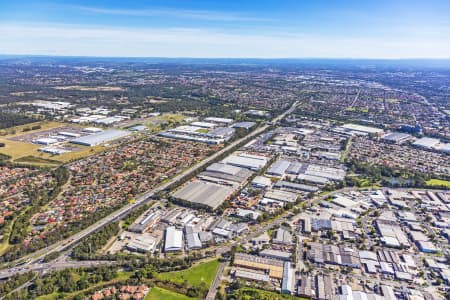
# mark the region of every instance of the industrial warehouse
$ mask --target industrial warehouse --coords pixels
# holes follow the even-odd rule
[[[193,141],[201,142],[209,144],[219,144],[223,143],[227,141],[233,137],[235,133],[235,128],[229,125],[235,122],[231,119],[223,118],[209,117],[202,121],[198,121],[192,122],[188,125],[184,125],[159,133],[159,135],[165,137],[169,138]]]
[[[128,136],[131,134],[130,132],[121,130],[116,130],[112,129],[110,130],[106,130],[98,133],[94,133],[94,134],[81,137],[71,140],[71,143],[86,146],[90,146],[90,147],[98,145],[104,143],[110,142],[114,140]]]
[[[254,155],[243,152],[238,152],[226,157],[222,162],[213,164],[207,167],[205,171],[199,174],[195,180],[188,183],[172,195],[172,199],[183,202],[195,207],[203,207],[209,209],[216,210],[222,203],[228,199],[247,183],[249,178],[253,175],[253,170],[262,168],[268,163],[269,158],[264,156]]]
[[[221,204],[235,192],[234,188],[213,183],[201,181],[196,181],[188,184],[184,187],[173,194],[173,198],[181,200],[189,203],[195,206],[205,207],[210,208],[214,210],[218,208]]]
[[[233,166],[222,163],[215,163],[208,167],[207,167],[205,171],[197,176],[205,181],[207,181],[229,185],[233,185],[237,184],[239,185],[246,181],[252,174],[252,172],[246,169]]]
[[[177,229],[173,226],[169,226],[171,227],[167,227],[165,234],[165,240],[164,251],[167,252],[171,252],[180,251],[182,250],[183,242],[183,233],[182,231]]]

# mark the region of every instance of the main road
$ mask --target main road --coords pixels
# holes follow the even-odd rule
[[[138,197],[135,202],[127,205],[121,208],[90,226],[66,239],[49,246],[33,253],[20,259],[16,263],[25,261],[29,271],[43,266],[39,264],[39,261],[49,254],[62,251],[71,247],[87,236],[97,231],[109,223],[122,219],[132,211],[150,201],[153,196],[162,191],[179,182],[184,178],[190,175],[211,163],[225,153],[234,149],[245,142],[265,131],[270,125],[264,124],[245,136],[233,142],[214,154],[195,165],[172,178],[168,181],[145,193]],[[0,278],[6,278],[18,273],[23,273],[27,271],[23,266],[20,267],[13,267],[0,271]],[[297,100],[290,108],[273,119],[272,123],[277,122],[295,110],[298,102]],[[35,266],[37,264],[40,266]]]

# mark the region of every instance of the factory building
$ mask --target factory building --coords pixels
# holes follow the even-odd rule
[[[440,142],[439,139],[431,138],[424,137],[424,138],[419,139],[414,142],[413,145],[414,146],[425,149],[429,150],[434,149],[438,146]]]
[[[221,127],[214,129],[207,133],[206,135],[213,138],[220,139],[228,140],[229,139],[234,135],[235,131],[235,129],[227,127]]]
[[[286,171],[289,167],[291,163],[289,161],[283,160],[278,160],[267,170],[266,174],[273,176],[282,177],[285,173]]]
[[[391,132],[382,137],[384,141],[390,143],[398,144],[402,144],[412,139],[412,136],[408,134],[404,133],[396,132]]]
[[[291,295],[295,294],[295,285],[296,287],[295,280],[295,271],[292,267],[292,266],[290,262],[285,262],[284,265],[283,275],[281,293]]]
[[[93,121],[93,123],[103,125],[110,125],[119,122],[120,122],[127,118],[120,116],[113,116],[111,117],[101,118]]]
[[[80,134],[71,132],[60,131],[62,132],[58,132],[58,135],[67,137],[72,138],[76,138],[80,137]]]
[[[165,240],[164,251],[166,252],[170,252],[181,251],[182,249],[183,237],[183,233],[182,231],[177,229],[173,226],[170,226],[166,228],[165,235]]]
[[[126,128],[130,131],[136,132],[140,131],[144,131],[148,129],[145,125],[139,124],[137,125],[135,125],[131,127]]]
[[[186,235],[186,248],[189,250],[201,249],[202,248],[202,244],[200,240],[199,235],[198,233],[193,233]]]
[[[273,243],[276,244],[285,245],[289,245],[293,244],[293,240],[292,235],[290,232],[280,227],[274,232]]]
[[[255,221],[257,220],[260,214],[259,212],[252,210],[251,210],[239,208],[236,211],[235,215],[240,218],[245,219],[249,219]]]
[[[249,129],[256,125],[256,123],[254,122],[239,122],[234,124],[230,127],[235,128],[243,128],[248,130]]]
[[[289,166],[286,170],[285,173],[291,175],[296,175],[300,174],[302,167],[302,163],[295,161],[293,162],[291,162]]]
[[[198,177],[206,181],[210,181],[218,183],[221,183],[221,181],[230,183],[231,184],[236,183],[241,184],[247,181],[247,180],[252,174],[252,172],[246,169],[242,168],[221,163],[215,163],[205,168],[207,169],[198,176]]]
[[[177,199],[192,205],[192,206],[205,207],[214,210],[216,209],[235,192],[235,188],[208,182],[198,181],[194,182],[189,183],[173,194],[173,198]]]
[[[159,222],[160,220],[160,213],[158,212],[151,212],[142,219],[143,220],[138,221],[138,220],[132,224],[128,227],[128,231],[133,232],[139,233],[143,233],[146,229],[153,226]]]
[[[352,124],[348,123],[350,124],[345,124],[339,128],[343,130],[343,131],[351,134],[360,135],[370,135],[368,134],[380,135],[384,133],[383,129],[376,128],[374,127],[364,126],[356,124]]]
[[[293,183],[286,181],[281,180],[274,184],[274,188],[281,189],[291,190],[294,191],[313,192],[314,192],[318,191],[318,187],[309,185],[294,183]]]
[[[268,258],[264,258],[259,256],[242,253],[236,253],[234,260],[234,265],[254,270],[267,272],[271,278],[279,279],[279,280],[283,278],[284,266],[284,261],[276,260]]]
[[[188,250],[201,249],[203,245],[202,244],[199,233],[199,229],[192,225],[186,225],[184,228],[185,237],[186,243],[186,249]]]
[[[258,155],[254,155],[245,153],[242,153],[238,154],[233,154],[227,157],[223,160],[223,163],[239,167],[246,168],[253,171],[258,171],[262,169],[268,162],[269,160],[267,157]]]
[[[263,282],[270,283],[270,276],[262,272],[250,271],[244,269],[238,268],[237,268],[234,273],[234,277],[243,279],[247,280]]]
[[[211,129],[217,127],[217,125],[213,123],[207,122],[203,122],[197,121],[199,122],[194,122],[189,125],[202,128]]]
[[[54,144],[58,142],[58,140],[54,138],[39,138],[41,139],[37,139],[33,141],[33,143],[43,145],[49,145]]]
[[[207,117],[209,118],[205,118],[204,121],[207,122],[222,124],[229,124],[233,123],[233,119],[226,118],[212,117]]]
[[[59,155],[70,152],[71,151],[63,149],[48,147],[44,148],[39,148],[38,151],[55,155]]]
[[[389,300],[395,300],[398,298],[395,295],[393,288],[389,286],[383,285],[382,284],[381,289],[384,299]]]
[[[142,253],[146,253],[154,251],[156,247],[156,241],[154,237],[147,233],[144,233],[132,239],[126,246],[126,247],[129,251]]]
[[[88,133],[92,133],[90,134],[95,133],[102,132],[103,130],[104,129],[93,127],[86,127],[88,128],[85,128],[81,131]]]
[[[273,190],[271,191],[267,191],[264,195],[264,199],[270,199],[287,203],[293,203],[297,200],[298,196],[297,194],[286,191],[278,190]]]
[[[330,182],[329,181],[327,178],[318,176],[303,174],[299,174],[297,177],[297,179],[308,183],[320,185],[325,185]]]
[[[71,140],[71,143],[77,144],[85,146],[90,146],[90,147],[105,143],[110,142],[114,140],[122,138],[130,135],[131,133],[127,131],[118,130],[110,129],[112,130],[108,130],[90,135],[84,136]]]
[[[292,254],[291,253],[279,250],[268,249],[264,249],[258,254],[261,256],[269,258],[276,259],[284,261],[290,261],[291,259]]]
[[[271,186],[272,184],[271,179],[263,176],[256,176],[251,183],[252,187],[259,188],[267,188]]]

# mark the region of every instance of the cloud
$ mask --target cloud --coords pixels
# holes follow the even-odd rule
[[[190,19],[211,21],[242,22],[263,22],[274,21],[274,19],[245,16],[237,14],[203,10],[190,10],[168,9],[115,9],[86,6],[76,6],[72,5],[67,7],[88,13],[108,15],[133,16],[136,17],[169,17],[185,19]]]
[[[38,54],[86,56],[171,57],[200,57],[209,58],[213,57],[258,58],[299,58],[304,57],[327,58],[447,58],[450,51],[450,40],[432,36],[353,37],[339,36],[327,36],[276,32],[232,33],[217,29],[191,28],[161,28],[155,29],[107,27],[54,24],[0,24],[0,53],[7,54]]]

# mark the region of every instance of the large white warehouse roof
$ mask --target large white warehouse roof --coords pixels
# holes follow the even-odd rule
[[[182,250],[182,246],[183,234],[181,230],[177,230],[174,226],[169,226],[171,227],[167,227],[165,235],[165,244],[164,248],[165,252],[175,251],[179,251]]]
[[[70,142],[73,143],[88,146],[94,146],[120,138],[130,135],[131,133],[127,131],[118,130],[110,129],[112,130],[108,130],[90,135],[89,135],[74,139]]]

